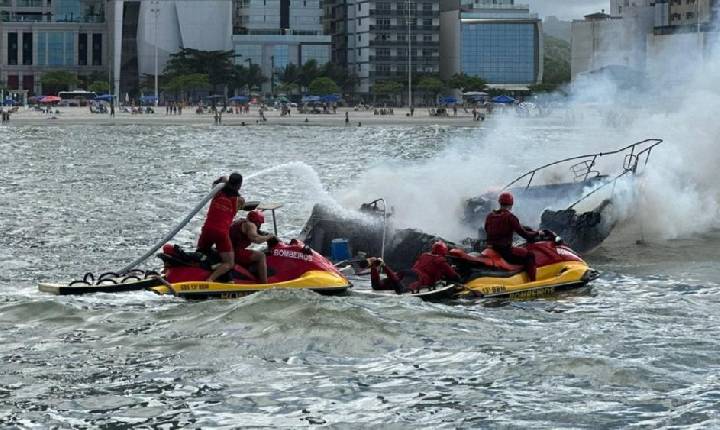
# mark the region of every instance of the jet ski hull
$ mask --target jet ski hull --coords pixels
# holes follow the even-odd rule
[[[213,298],[230,299],[244,297],[251,294],[263,291],[277,289],[288,289],[293,290],[302,289],[309,290],[326,295],[342,295],[352,286],[345,278],[333,273],[321,271],[310,271],[295,279],[271,284],[258,284],[248,283],[244,284],[197,281],[181,282],[159,286],[151,288],[153,292],[163,295],[172,295],[192,300]]]
[[[582,288],[597,277],[597,272],[590,268],[583,262],[568,261],[537,268],[536,281],[530,282],[526,272],[521,272],[509,277],[482,277],[474,279],[466,283],[460,296],[490,299],[502,299],[527,300],[550,295],[556,292]]]

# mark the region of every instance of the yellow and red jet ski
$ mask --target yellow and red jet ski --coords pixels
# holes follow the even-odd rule
[[[177,245],[165,245],[162,253],[157,255],[164,261],[164,284],[150,289],[159,294],[170,294],[188,299],[225,298],[237,298],[261,291],[278,288],[287,289],[308,289],[322,294],[335,295],[345,293],[352,284],[339,272],[331,262],[300,241],[293,240],[288,243],[277,242],[269,244],[266,253],[269,284],[259,284],[255,275],[245,267],[239,265],[215,282],[206,282],[214,265],[220,262],[218,255],[210,256],[195,252],[189,253],[184,251]]]
[[[447,256],[453,264],[465,285],[459,296],[487,298],[530,299],[547,295],[557,291],[571,290],[582,287],[598,277],[598,272],[593,269],[574,251],[563,243],[561,239],[550,231],[545,230],[537,241],[525,243],[524,247],[534,254],[536,266],[536,280],[531,282],[523,266],[509,264],[496,252],[489,247],[481,253],[468,253],[461,249],[452,249]]]

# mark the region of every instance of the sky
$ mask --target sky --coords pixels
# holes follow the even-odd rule
[[[530,4],[531,12],[538,13],[541,17],[554,15],[565,20],[576,19],[580,19],[585,15],[605,9],[607,13],[609,9],[610,0],[519,0],[515,3],[522,4]]]

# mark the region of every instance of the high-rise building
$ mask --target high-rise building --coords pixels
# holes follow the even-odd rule
[[[257,64],[270,81],[263,85],[263,92],[272,92],[277,82],[277,75],[289,64],[301,65],[313,59],[321,66],[329,62],[331,55],[331,37],[324,34],[322,18],[323,10],[320,0],[234,0],[233,29],[232,41],[236,64]]]
[[[122,96],[137,89],[140,76],[144,74],[154,75],[156,52],[158,59],[158,70],[161,74],[169,56],[183,48],[189,48],[201,50],[230,50],[232,46],[230,38],[232,30],[232,0],[107,0],[112,38],[112,71],[115,95]]]
[[[639,8],[651,6],[655,4],[657,0],[610,0],[610,16],[622,16],[630,9],[635,8]]]
[[[439,0],[420,1],[394,0],[330,0],[326,7],[326,28],[333,40],[333,61],[346,67],[360,79],[357,91],[361,97],[371,97],[373,93],[372,88],[377,82],[390,81],[407,82],[411,71],[413,76],[438,73],[440,56],[439,47]]]
[[[29,94],[42,94],[41,78],[44,73],[51,70],[63,70],[73,72],[79,75],[88,75],[94,72],[106,74],[108,65],[108,35],[106,21],[105,0],[0,0],[0,61],[1,66],[0,78],[10,90],[27,90]]]
[[[461,4],[459,0],[441,0],[441,77],[445,79],[459,73],[482,78],[493,86],[508,88],[525,87],[542,82],[543,66],[543,40],[541,19],[530,13],[529,6],[515,4],[513,0],[477,0]]]
[[[717,16],[718,1],[714,0],[654,0],[655,14],[655,34],[659,35],[688,32],[709,31],[713,25]]]

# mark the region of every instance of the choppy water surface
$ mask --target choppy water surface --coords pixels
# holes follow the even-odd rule
[[[299,232],[313,204],[352,184],[372,167],[385,163],[395,166],[430,160],[454,144],[482,151],[484,130],[433,128],[287,128],[129,127],[8,128],[0,136],[0,289],[0,420],[4,427],[149,427],[335,426],[503,428],[717,428],[720,424],[720,345],[717,334],[720,306],[717,234],[639,247],[630,233],[620,233],[588,259],[604,273],[591,289],[550,299],[491,306],[476,303],[430,304],[411,298],[373,298],[358,294],[333,299],[305,292],[270,291],[239,300],[192,303],[142,292],[117,295],[55,297],[36,292],[37,281],[67,281],[88,270],[117,269],[138,256],[174,225],[206,193],[213,178],[232,169],[249,175],[271,169],[248,179],[244,193],[250,198],[285,202],[279,229],[287,238]],[[542,154],[565,150],[553,146],[554,138],[568,132],[563,127],[528,128]],[[189,246],[201,224],[198,218],[176,238]]]

